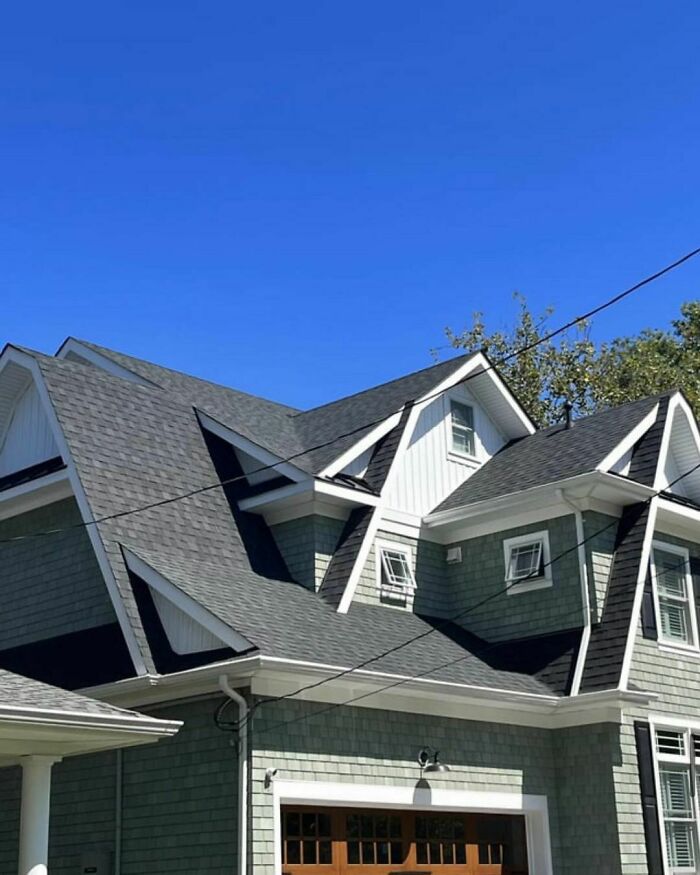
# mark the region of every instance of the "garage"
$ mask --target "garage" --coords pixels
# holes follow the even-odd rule
[[[281,811],[282,841],[282,875],[437,875],[528,875],[528,863],[525,819],[522,815],[477,813],[362,809],[300,806],[283,806]]]

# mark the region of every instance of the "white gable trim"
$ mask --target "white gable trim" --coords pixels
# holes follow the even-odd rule
[[[57,352],[55,357],[63,360],[67,358],[70,353],[99,368],[110,374],[144,386],[154,387],[155,384],[123,366],[119,365],[115,361],[83,344],[74,338],[68,338],[61,346]]]
[[[310,476],[294,465],[284,461],[278,456],[234,431],[196,407],[196,413],[200,423],[203,428],[225,441],[235,448],[239,449],[259,461],[262,468],[267,467],[296,482],[310,481]]]
[[[371,447],[398,425],[401,415],[401,410],[392,414],[382,421],[366,435],[355,443],[347,450],[339,456],[317,475],[321,478],[332,478],[360,455]]]
[[[672,448],[673,426],[676,413],[680,411],[684,416],[695,446],[697,457],[696,461],[700,461],[700,434],[695,416],[687,402],[681,393],[676,393],[669,400],[665,426],[661,444],[654,483],[654,488],[657,492],[667,488],[664,478],[667,461]],[[700,472],[695,472],[691,479],[700,480]],[[686,471],[679,471],[683,475]]]
[[[146,674],[147,670],[137,640],[130,622],[99,532],[95,524],[93,515],[67,443],[50,399],[43,377],[36,361],[32,356],[12,347],[7,347],[0,357],[0,374],[9,361],[27,369],[33,378],[41,399],[61,455],[65,463],[69,481],[94,551],[135,669],[138,674]]]
[[[653,409],[611,450],[598,465],[595,470],[602,472],[608,472],[616,463],[620,461],[625,454],[631,450],[634,446],[655,422],[658,415],[659,407],[658,402]]]
[[[127,547],[122,545],[122,550],[127,567],[153,589],[171,602],[182,611],[226,645],[237,651],[247,650],[253,646],[250,642],[170,581]]]

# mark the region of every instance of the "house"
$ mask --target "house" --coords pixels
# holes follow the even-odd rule
[[[300,411],[71,338],[53,357],[7,345],[0,361],[0,667],[182,728],[154,745],[68,756],[52,767],[49,864],[51,874],[138,875],[400,875],[526,875],[632,875],[695,872],[699,862],[696,756],[700,756],[700,644],[695,600],[700,596],[700,441],[696,421],[683,395],[673,391],[539,431],[484,355],[462,356],[309,411]],[[19,769],[0,769],[0,873],[18,872]]]

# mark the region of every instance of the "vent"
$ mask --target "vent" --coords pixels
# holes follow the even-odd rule
[[[457,564],[462,562],[462,549],[460,545],[456,547],[452,547],[447,549],[446,554],[446,562],[449,564]]]

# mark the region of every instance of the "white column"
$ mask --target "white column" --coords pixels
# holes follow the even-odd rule
[[[61,758],[39,755],[21,757],[22,773],[22,787],[19,856],[19,875],[47,875],[51,776],[51,767]]]

